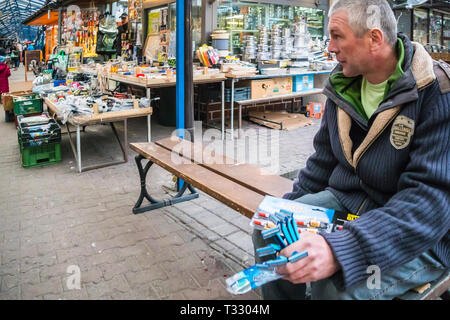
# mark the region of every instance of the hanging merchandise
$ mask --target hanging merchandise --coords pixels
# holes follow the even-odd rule
[[[61,70],[61,72],[65,73],[67,69],[69,57],[66,55],[64,50],[61,50],[57,55],[53,57],[53,68],[56,70]]]
[[[108,14],[108,15],[101,17],[100,18],[97,36],[96,53],[101,54],[115,54],[116,50],[114,47],[114,43],[115,43],[118,31],[117,25],[115,21],[114,17]]]
[[[81,40],[79,46],[83,47],[83,57],[97,57],[96,50],[97,32],[98,27],[97,26],[98,22],[97,19],[98,15],[96,9],[92,10],[89,10],[84,13],[83,18],[83,28]]]

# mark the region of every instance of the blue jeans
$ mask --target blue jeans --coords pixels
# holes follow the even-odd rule
[[[372,299],[385,300],[390,300],[396,297],[400,297],[409,290],[421,285],[438,279],[446,270],[444,266],[433,257],[431,253],[427,252],[409,262],[395,268],[381,272],[380,277],[380,282],[378,288],[370,289],[367,282],[363,281],[352,286],[343,291],[336,288],[330,279],[325,279],[311,283],[311,297],[315,300],[351,300],[355,299],[368,300]],[[269,300],[305,300],[306,284],[294,284],[285,280],[277,280],[262,286],[262,294],[264,299]],[[343,211],[348,211],[340,203],[336,197],[329,191],[323,191],[315,194],[308,194],[296,200],[302,203]],[[253,234],[253,244],[255,249],[268,245],[273,240],[270,238],[266,240],[262,238],[260,231],[255,230]],[[255,260],[258,263],[274,258],[274,255],[261,258],[257,255],[255,250]],[[373,273],[369,272],[367,278],[371,277]]]

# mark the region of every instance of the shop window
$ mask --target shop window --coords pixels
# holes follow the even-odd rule
[[[444,50],[447,50],[445,51],[450,52],[450,15],[444,15],[443,26],[443,42]]]
[[[411,40],[411,11],[406,9],[403,9],[399,10],[395,10],[395,16],[398,22],[397,24],[398,28],[398,32],[401,32],[408,36]]]
[[[426,10],[418,9],[414,9],[414,33],[413,37],[414,41],[421,43],[422,45],[426,45],[428,44],[427,37],[428,23],[427,25],[428,17],[428,13]]]
[[[429,33],[430,44],[433,45],[441,47],[442,27],[442,17],[441,13],[432,11],[430,13],[430,22]]]
[[[324,11],[319,9],[306,8],[298,6],[281,5],[264,3],[251,2],[227,0],[220,0],[217,12],[217,29],[227,30],[230,32],[231,48],[233,54],[239,54],[242,39],[245,34],[252,34],[257,36],[259,27],[263,25],[271,29],[274,23],[286,28],[290,27],[292,23],[304,15],[308,24],[308,28],[312,39],[318,38],[322,40],[324,33]]]
[[[192,39],[195,44],[195,49],[202,45],[201,40],[201,35],[202,23],[201,16],[202,18],[201,0],[192,0],[192,7],[191,11],[192,17]],[[169,4],[169,12],[170,10],[169,17],[170,21],[169,22],[170,30],[175,33],[176,29],[176,2]]]

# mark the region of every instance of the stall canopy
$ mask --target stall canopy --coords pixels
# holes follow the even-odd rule
[[[43,7],[49,1],[43,0],[0,0],[0,37],[14,39],[16,38],[24,40],[33,38],[36,31],[35,28],[29,26],[25,26],[21,24],[23,20],[29,16],[30,12],[33,12]]]
[[[50,25],[54,25],[58,23],[58,8],[65,8],[71,5],[76,5],[82,8],[96,6],[103,6],[107,4],[110,4],[118,0],[41,0],[46,4],[38,9],[40,10],[36,10],[28,12],[25,19],[22,19],[22,24],[29,26]],[[30,12],[32,13],[30,16]]]

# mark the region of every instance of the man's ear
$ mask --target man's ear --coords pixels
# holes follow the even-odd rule
[[[380,48],[384,42],[384,35],[382,31],[379,29],[375,28],[370,30],[369,29],[369,33],[370,45],[371,49],[376,50]]]

